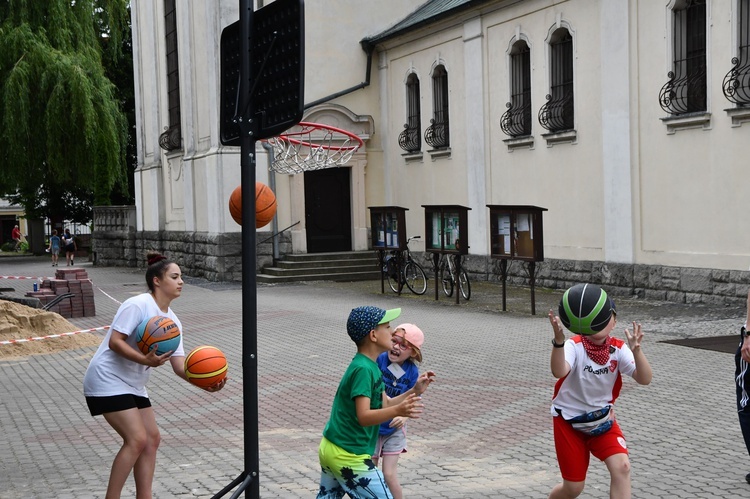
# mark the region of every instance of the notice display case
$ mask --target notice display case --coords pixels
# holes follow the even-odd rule
[[[503,311],[506,311],[506,286],[508,261],[514,260],[527,261],[531,292],[531,314],[535,315],[535,271],[536,263],[544,260],[542,215],[546,208],[528,205],[487,205],[490,212],[490,254],[492,258],[501,259],[500,266],[503,292],[502,303]]]
[[[471,208],[459,205],[423,205],[425,212],[425,251],[435,253],[451,253],[463,255],[468,254],[468,212]]]
[[[371,240],[372,248],[376,250],[404,250],[406,245],[406,233],[405,212],[409,209],[396,206],[375,206],[369,208],[371,215]]]
[[[495,258],[524,260],[525,261],[544,261],[542,212],[547,210],[541,207],[517,205],[487,205],[490,211],[490,226],[491,256]]]

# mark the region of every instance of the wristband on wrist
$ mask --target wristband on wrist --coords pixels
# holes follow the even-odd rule
[[[565,341],[562,343],[557,344],[554,338],[552,340],[552,344],[554,348],[563,348],[565,344]]]

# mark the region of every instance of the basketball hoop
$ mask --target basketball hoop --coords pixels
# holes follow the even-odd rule
[[[354,153],[363,145],[363,141],[356,135],[348,131],[324,124],[301,122],[280,135],[266,139],[267,143],[273,147],[274,157],[269,169],[282,174],[294,174],[343,165],[348,162]]]

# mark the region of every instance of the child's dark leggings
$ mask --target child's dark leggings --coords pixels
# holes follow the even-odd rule
[[[737,407],[740,425],[744,441],[749,455],[750,453],[750,365],[741,358],[740,351],[745,337],[741,334],[740,344],[735,354],[735,365],[736,367],[735,376],[737,403]]]

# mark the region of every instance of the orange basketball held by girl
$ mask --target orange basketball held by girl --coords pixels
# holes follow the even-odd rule
[[[266,184],[256,181],[256,228],[260,228],[266,226],[272,220],[276,213],[277,204],[274,192]],[[232,193],[229,200],[229,210],[232,217],[238,225],[242,225],[242,187],[240,184]]]
[[[119,497],[129,475],[133,472],[137,497],[151,497],[157,450],[160,442],[160,435],[146,385],[154,369],[168,362],[177,376],[187,380],[184,362],[185,356],[181,323],[170,307],[171,302],[182,294],[183,282],[180,267],[158,253],[149,253],[146,275],[148,292],[129,298],[121,305],[115,315],[108,332],[87,368],[83,381],[84,395],[92,416],[102,415],[109,425],[122,437],[123,443],[113,462],[105,497]],[[222,389],[226,381],[223,377],[208,385],[200,387],[211,393]]]
[[[209,387],[214,386],[225,379],[227,374],[228,366],[227,360],[224,354],[217,348],[210,346],[200,346],[192,350],[185,359],[185,372],[188,381],[197,386],[202,387]]]

